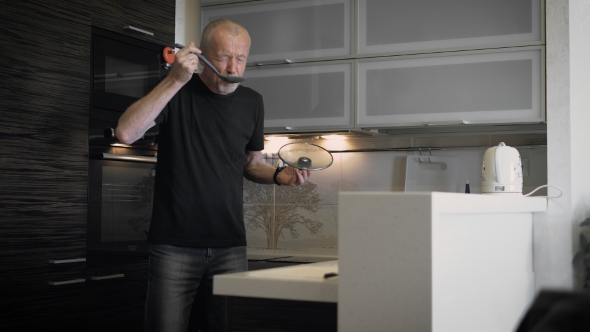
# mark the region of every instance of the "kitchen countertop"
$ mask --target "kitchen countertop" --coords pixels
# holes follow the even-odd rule
[[[325,278],[325,273],[338,273],[338,260],[305,264],[245,272],[227,274],[214,276],[213,293],[217,295],[292,300],[336,303],[338,298],[338,276]]]

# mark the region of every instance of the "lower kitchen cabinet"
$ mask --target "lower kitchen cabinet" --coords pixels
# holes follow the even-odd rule
[[[3,292],[0,302],[2,309],[0,317],[2,331],[49,331],[70,332],[84,331],[84,282],[51,286],[47,283],[38,281],[26,282],[21,281],[18,287],[14,287],[7,292]]]
[[[3,261],[4,267],[0,274],[0,331],[82,331],[84,326],[84,298],[85,282],[84,275],[85,265],[83,261],[73,263],[57,264],[50,264],[42,258],[30,258],[30,261],[10,262]]]
[[[121,331],[130,332],[143,330],[143,320],[148,278],[148,262],[146,258],[128,262],[120,262],[88,263],[85,296],[86,308],[85,331]]]
[[[296,331],[317,332],[337,331],[337,303],[268,299],[244,297],[230,297],[229,305],[230,313],[230,330],[234,332],[257,332]]]

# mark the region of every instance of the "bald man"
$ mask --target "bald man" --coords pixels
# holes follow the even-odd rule
[[[150,245],[149,278],[145,322],[147,331],[186,331],[192,306],[199,284],[205,292],[206,324],[211,331],[227,331],[226,298],[212,295],[213,275],[247,271],[246,237],[243,216],[243,177],[258,183],[298,186],[306,182],[310,172],[292,168],[278,169],[265,163],[262,158],[264,111],[262,96],[250,88],[221,80],[207,65],[200,74],[195,74],[199,61],[196,55],[202,53],[223,76],[243,76],[250,47],[250,35],[240,24],[229,20],[216,20],[204,28],[200,50],[192,42],[177,53],[170,73],[147,95],[129,107],[119,120],[116,134],[120,141],[130,144],[142,136],[152,126],[159,123],[158,158],[152,219],[148,239]]]

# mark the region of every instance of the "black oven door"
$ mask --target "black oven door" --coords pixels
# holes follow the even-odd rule
[[[165,72],[164,64],[162,60],[162,51],[164,47],[97,28],[93,28],[92,43],[92,72],[93,76],[92,97],[92,105],[94,109],[103,109],[111,111],[123,112],[134,102],[144,96],[156,86]]]
[[[128,155],[119,155],[104,153],[91,155],[89,166],[88,207],[88,238],[87,249],[89,253],[98,254],[117,254],[144,255],[148,253],[147,236],[151,220],[156,169],[156,157],[152,157]]]

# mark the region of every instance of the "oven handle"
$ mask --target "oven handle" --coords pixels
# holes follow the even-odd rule
[[[105,153],[101,153],[97,154],[92,154],[90,158],[95,159],[110,160],[123,161],[142,162],[147,163],[157,163],[157,157],[144,156],[128,155],[115,154]]]

